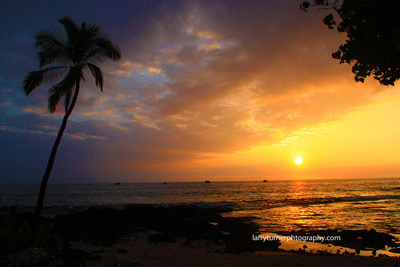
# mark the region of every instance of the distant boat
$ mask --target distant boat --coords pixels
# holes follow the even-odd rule
[[[206,180],[205,183],[212,183],[208,180]]]
[[[268,180],[263,180],[264,183],[268,182]]]
[[[118,182],[113,185],[120,185],[122,183]]]

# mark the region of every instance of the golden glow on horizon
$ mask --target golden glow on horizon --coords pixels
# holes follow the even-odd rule
[[[200,173],[204,167],[210,170],[209,174],[221,180],[244,180],[265,179],[310,179],[333,178],[362,178],[385,177],[397,177],[400,170],[398,163],[400,158],[396,151],[400,150],[399,136],[400,132],[400,92],[399,88],[390,88],[375,94],[373,101],[363,106],[356,108],[336,121],[325,122],[284,135],[276,143],[256,146],[232,153],[219,154],[215,153],[204,154],[195,162],[196,170]],[[302,158],[302,165],[288,164],[288,159],[295,160],[296,156]],[[193,171],[193,164],[189,168]]]
[[[303,163],[303,159],[299,156],[295,158],[295,164],[300,165]]]
[[[151,160],[147,163],[129,160],[126,164],[132,172],[148,172],[157,171],[161,177],[165,175],[184,180],[204,179],[198,177],[210,177],[215,180],[242,180],[342,178],[398,177],[400,170],[400,156],[395,152],[400,150],[400,87],[380,87],[375,80],[370,79],[363,84],[355,83],[350,72],[345,76],[339,72],[324,81],[315,76],[316,82],[290,83],[280,88],[281,82],[275,84],[261,77],[253,80],[240,79],[229,85],[235,89],[209,102],[207,108],[191,111],[185,111],[185,102],[181,110],[172,108],[164,128],[169,131],[177,131],[175,143],[179,145],[179,150],[167,146],[165,150],[154,150],[147,154],[157,153],[161,160]],[[163,73],[157,64],[146,66],[131,62],[123,64],[146,74]],[[192,133],[202,133],[194,140],[201,140],[206,133],[208,142],[198,147],[191,142]],[[131,117],[145,125],[149,125],[147,119],[141,119],[144,114],[133,112]],[[223,49],[211,43],[200,44],[202,50]],[[162,158],[170,152],[177,157]],[[160,119],[149,116],[148,121],[156,121]],[[194,34],[194,30],[189,28],[188,33]],[[193,85],[198,84],[197,80],[193,78]],[[138,104],[137,108],[147,112]],[[121,171],[118,164],[115,171]],[[174,127],[167,127],[170,122]],[[165,112],[169,114],[168,107]],[[280,69],[275,67],[270,70]]]

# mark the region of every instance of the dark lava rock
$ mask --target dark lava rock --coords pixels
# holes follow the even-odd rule
[[[76,262],[89,261],[96,260],[100,258],[100,256],[87,252],[83,250],[77,249],[71,249],[61,254],[61,258],[68,262]]]
[[[128,253],[128,250],[126,249],[119,249],[118,248],[117,253],[126,254]]]
[[[147,238],[150,243],[173,243],[177,241],[171,236],[172,235],[166,234],[158,233],[160,234],[155,234]]]

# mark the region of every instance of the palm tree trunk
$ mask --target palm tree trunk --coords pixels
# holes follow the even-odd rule
[[[51,152],[47,166],[46,170],[42,179],[40,190],[36,207],[35,214],[34,223],[33,221],[32,237],[31,241],[32,245],[37,245],[38,229],[40,223],[43,206],[44,202],[45,194],[47,186],[55,159],[56,153],[62,137],[67,124],[68,119],[71,114],[76,102],[79,93],[80,83],[80,79],[76,83],[76,87],[72,101],[64,117],[59,131]]]

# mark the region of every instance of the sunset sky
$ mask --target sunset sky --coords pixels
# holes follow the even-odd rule
[[[62,107],[54,115],[47,111],[47,83],[27,97],[21,88],[26,73],[38,68],[33,36],[42,29],[62,32],[64,27],[56,21],[64,15],[70,16],[79,24],[84,21],[99,25],[121,47],[122,57],[119,62],[106,62],[100,65],[105,75],[104,93],[99,91],[89,74],[81,87],[80,94],[58,151],[50,182],[100,182],[221,181],[279,179],[400,177],[400,91],[398,87],[384,87],[370,77],[364,84],[355,82],[350,65],[341,65],[330,56],[346,38],[335,30],[329,30],[322,22],[325,11],[300,12],[298,0],[274,1],[187,1],[8,1],[2,5],[0,20],[0,183],[39,183],[63,116]],[[295,157],[303,158],[303,164],[295,164]]]

